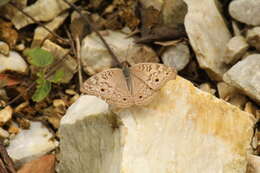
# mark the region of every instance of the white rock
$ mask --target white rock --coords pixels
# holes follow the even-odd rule
[[[1,54],[0,55],[0,73],[5,72],[3,71],[9,70],[18,72],[22,73],[26,73],[28,69],[28,67],[26,63],[22,57],[17,53],[13,51],[10,51],[9,56],[5,56]]]
[[[232,173],[245,172],[247,163],[246,155],[250,150],[250,143],[253,132],[254,121],[252,115],[245,112],[207,93],[203,92],[195,87],[189,82],[177,76],[177,79],[169,82],[159,91],[157,96],[152,103],[146,106],[119,110],[113,113],[109,110],[109,106],[103,101],[93,96],[83,96],[67,110],[68,111],[61,121],[60,136],[60,146],[61,152],[59,158],[58,173],[64,173],[72,172],[75,173],[89,172],[112,173],[164,173],[168,172],[193,173]]]
[[[77,63],[75,59],[69,55],[66,55],[69,57],[67,57],[60,63],[59,64],[57,70],[61,70],[64,72],[64,76],[62,78],[60,82],[63,83],[67,83],[71,80],[73,76],[77,71]],[[42,48],[46,50],[51,52],[54,56],[55,57],[55,61],[59,61],[60,59],[64,58],[64,57],[69,51],[69,49],[65,49],[56,44],[49,40],[46,40],[43,44]]]
[[[231,35],[226,25],[222,16],[218,10],[215,1],[203,0],[199,1],[199,4],[197,0],[185,0],[188,6],[188,13],[185,18],[185,28],[189,38],[192,47],[195,52],[196,56],[201,68],[205,69],[213,80],[221,80],[223,75],[228,69],[224,62],[224,52],[226,44],[230,39]]]
[[[19,134],[15,136],[15,138],[10,140],[10,144],[7,148],[7,151],[10,156],[14,161],[16,165],[20,165],[24,163],[32,160],[45,154],[49,152],[58,146],[58,142],[54,139],[52,133],[49,132],[48,129],[38,122],[31,122],[31,125],[29,130],[21,130]]]
[[[49,36],[50,36],[50,35],[49,31],[48,31],[42,27],[40,26],[36,28],[35,31],[33,40],[31,48],[32,47],[39,47],[45,39]],[[61,15],[56,17],[50,22],[45,25],[49,30],[53,31],[57,29],[64,21],[67,18],[68,14],[69,13],[65,13]]]
[[[260,25],[260,13],[259,15],[260,7],[260,1],[258,0],[234,0],[236,1],[232,1],[229,5],[229,12],[232,17],[237,20],[243,23],[245,23],[249,25]]]
[[[0,126],[2,126],[8,121],[12,118],[13,109],[9,106],[6,106],[4,109],[0,110]]]
[[[150,48],[144,45],[139,44],[135,44],[133,38],[127,38],[126,34],[116,31],[105,31],[101,33],[104,38],[110,46],[119,59],[120,62],[126,61],[130,63],[131,65],[136,63],[145,62],[158,62],[159,60],[155,52]],[[82,42],[81,55],[82,62],[84,71],[90,74],[94,74],[108,68],[114,67],[116,64],[99,38],[94,34],[89,35],[84,38]]]
[[[231,38],[227,44],[224,60],[225,63],[228,64],[233,64],[237,62],[246,52],[249,46],[246,40],[243,36],[235,36]]]
[[[53,19],[57,16],[63,11],[69,8],[69,6],[62,0],[54,0],[56,1],[50,0],[37,0],[35,3],[23,9],[23,11],[24,11],[31,16],[37,21],[45,21],[43,22],[49,21]],[[19,29],[35,22],[31,20],[31,19],[21,13],[21,12],[17,12],[15,16],[12,18],[12,22],[15,26],[18,30]],[[68,2],[73,3],[77,1],[78,0],[68,0]]]
[[[190,54],[190,52],[188,46],[184,43],[180,43],[175,46],[171,46],[166,48],[166,49],[162,55],[162,59],[163,63],[169,66],[174,67],[179,71],[183,69],[189,62],[191,57]]]
[[[9,54],[9,51],[10,49],[8,44],[2,41],[0,41],[0,53],[6,56],[10,55]]]
[[[7,131],[0,127],[0,138],[8,138],[9,137],[9,133]]]
[[[237,88],[244,92],[247,95],[253,99],[260,103],[260,54],[254,54],[248,56],[244,59],[235,64],[229,71],[225,73],[224,77],[224,81],[228,83],[228,84]]]
[[[255,27],[247,31],[247,40],[250,45],[254,47],[259,51],[260,51],[260,27]]]

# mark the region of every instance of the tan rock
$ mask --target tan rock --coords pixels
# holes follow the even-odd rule
[[[62,0],[55,0],[57,1],[49,0],[38,0],[33,4],[23,9],[23,11],[30,15],[31,16],[37,21],[45,21],[43,22],[49,21],[53,19],[57,16],[63,11],[69,8],[69,6]],[[18,30],[19,29],[35,22],[31,20],[31,19],[24,15],[20,12],[17,12],[15,16],[12,18],[12,22],[15,26]],[[68,2],[73,3],[77,1],[78,0],[68,0]]]
[[[60,134],[60,153],[58,169],[58,173],[66,173],[70,172],[77,173],[87,172],[126,173],[162,173],[166,172],[195,173],[232,173],[245,172],[247,163],[246,155],[250,150],[250,143],[253,132],[254,120],[252,115],[238,109],[238,108],[194,87],[191,83],[178,76],[177,79],[170,81],[158,92],[156,97],[149,105],[139,107],[135,106],[128,109],[116,110],[113,114],[107,104],[103,101],[94,96],[83,96],[76,101],[68,110],[66,114],[61,121]]]
[[[247,173],[259,173],[260,171],[260,157],[255,155],[250,155],[252,154],[248,155],[248,163],[249,161]]]
[[[255,27],[247,31],[247,40],[250,45],[254,47],[259,51],[260,51],[260,27]]]
[[[217,80],[222,80],[222,76],[228,69],[224,62],[224,53],[226,43],[231,39],[231,35],[228,29],[222,16],[217,7],[216,1],[201,0],[198,4],[198,0],[184,0],[188,6],[188,12],[185,18],[185,28],[189,38],[189,40],[194,51],[197,59],[201,68],[205,69],[212,79]]]
[[[214,88],[213,90],[209,83],[204,83],[199,86],[200,89],[213,95],[214,95],[216,91]]]
[[[220,98],[226,101],[230,99],[233,96],[237,94],[238,94],[238,90],[234,87],[231,86],[224,82],[219,82],[217,85],[218,93]]]
[[[231,38],[227,44],[225,55],[225,57],[224,62],[228,64],[233,64],[237,62],[246,52],[249,46],[246,40],[243,36],[235,36]]]
[[[19,169],[17,173],[55,173],[55,155],[51,154],[50,155],[46,155],[41,157],[40,158],[29,162],[23,165],[21,169]]]
[[[9,106],[6,106],[4,109],[0,110],[0,126],[2,126],[8,121],[12,118],[13,109]]]
[[[2,41],[0,41],[0,53],[6,56],[10,55],[9,54],[10,49],[8,44]]]

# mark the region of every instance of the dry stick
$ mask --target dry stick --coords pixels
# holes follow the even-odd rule
[[[52,31],[40,22],[36,20],[26,12],[21,9],[21,8],[16,6],[14,3],[10,2],[8,3],[19,11],[24,15],[26,16],[36,23],[42,27],[54,36],[61,41],[65,42],[66,44],[68,41],[64,39]]]
[[[107,49],[111,56],[121,68],[122,66],[116,55],[115,55],[110,47],[103,37],[97,29],[95,25],[96,24],[94,24],[90,21],[89,16],[88,14],[84,15],[82,13],[78,7],[71,3],[66,0],[62,0],[66,3],[72,7],[79,13],[81,17],[83,17],[93,30],[98,36],[101,40]]]
[[[69,50],[66,54],[53,65],[51,70],[49,71],[45,77],[45,78],[49,78],[56,70],[59,64],[67,58],[69,53],[71,52]],[[26,93],[35,86],[36,82],[35,81],[31,83],[27,89],[26,87],[26,90],[22,93],[21,93],[14,98],[9,102],[5,105],[7,106],[13,103]]]
[[[0,160],[2,160],[2,165],[3,163],[8,173],[16,173],[16,172],[13,161],[9,156],[5,148],[1,142],[0,145]]]

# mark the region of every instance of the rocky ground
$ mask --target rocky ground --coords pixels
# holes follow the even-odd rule
[[[188,173],[260,173],[260,129],[259,125],[260,109],[260,0],[221,0],[217,1],[205,0],[150,0],[129,1],[117,0],[110,1],[98,0],[66,0],[75,5],[77,9],[63,0],[2,0],[0,4],[0,142],[0,173],[52,173],[56,172],[63,173],[105,172],[110,173],[120,172],[143,173],[173,172]],[[127,61],[131,65],[144,62],[162,63],[175,68],[178,72],[177,78],[170,81],[158,91],[154,100],[146,106],[135,106],[125,109],[116,109],[95,96],[83,95],[80,91],[83,81],[103,70],[117,66],[116,62],[93,29],[93,24],[121,62]],[[33,54],[41,58],[44,54],[32,53],[35,47],[45,51],[43,59],[50,56],[54,57],[53,62],[45,60],[34,61]],[[88,16],[92,21],[88,23],[82,15]]]

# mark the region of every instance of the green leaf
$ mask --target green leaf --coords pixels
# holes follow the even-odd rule
[[[51,89],[51,82],[48,81],[42,78],[38,78],[36,82],[37,82],[37,88],[32,97],[32,100],[36,102],[38,102],[42,100],[50,93]]]
[[[62,79],[64,75],[65,74],[63,69],[58,69],[55,73],[49,80],[50,82],[57,83],[61,82]]]
[[[54,56],[49,52],[43,49],[39,48],[31,48],[33,49],[28,49],[24,51],[24,56],[25,54],[28,58],[29,63],[35,66],[40,67],[44,67],[49,65],[53,63],[54,59]]]
[[[0,7],[3,6],[9,2],[11,0],[0,0]]]

